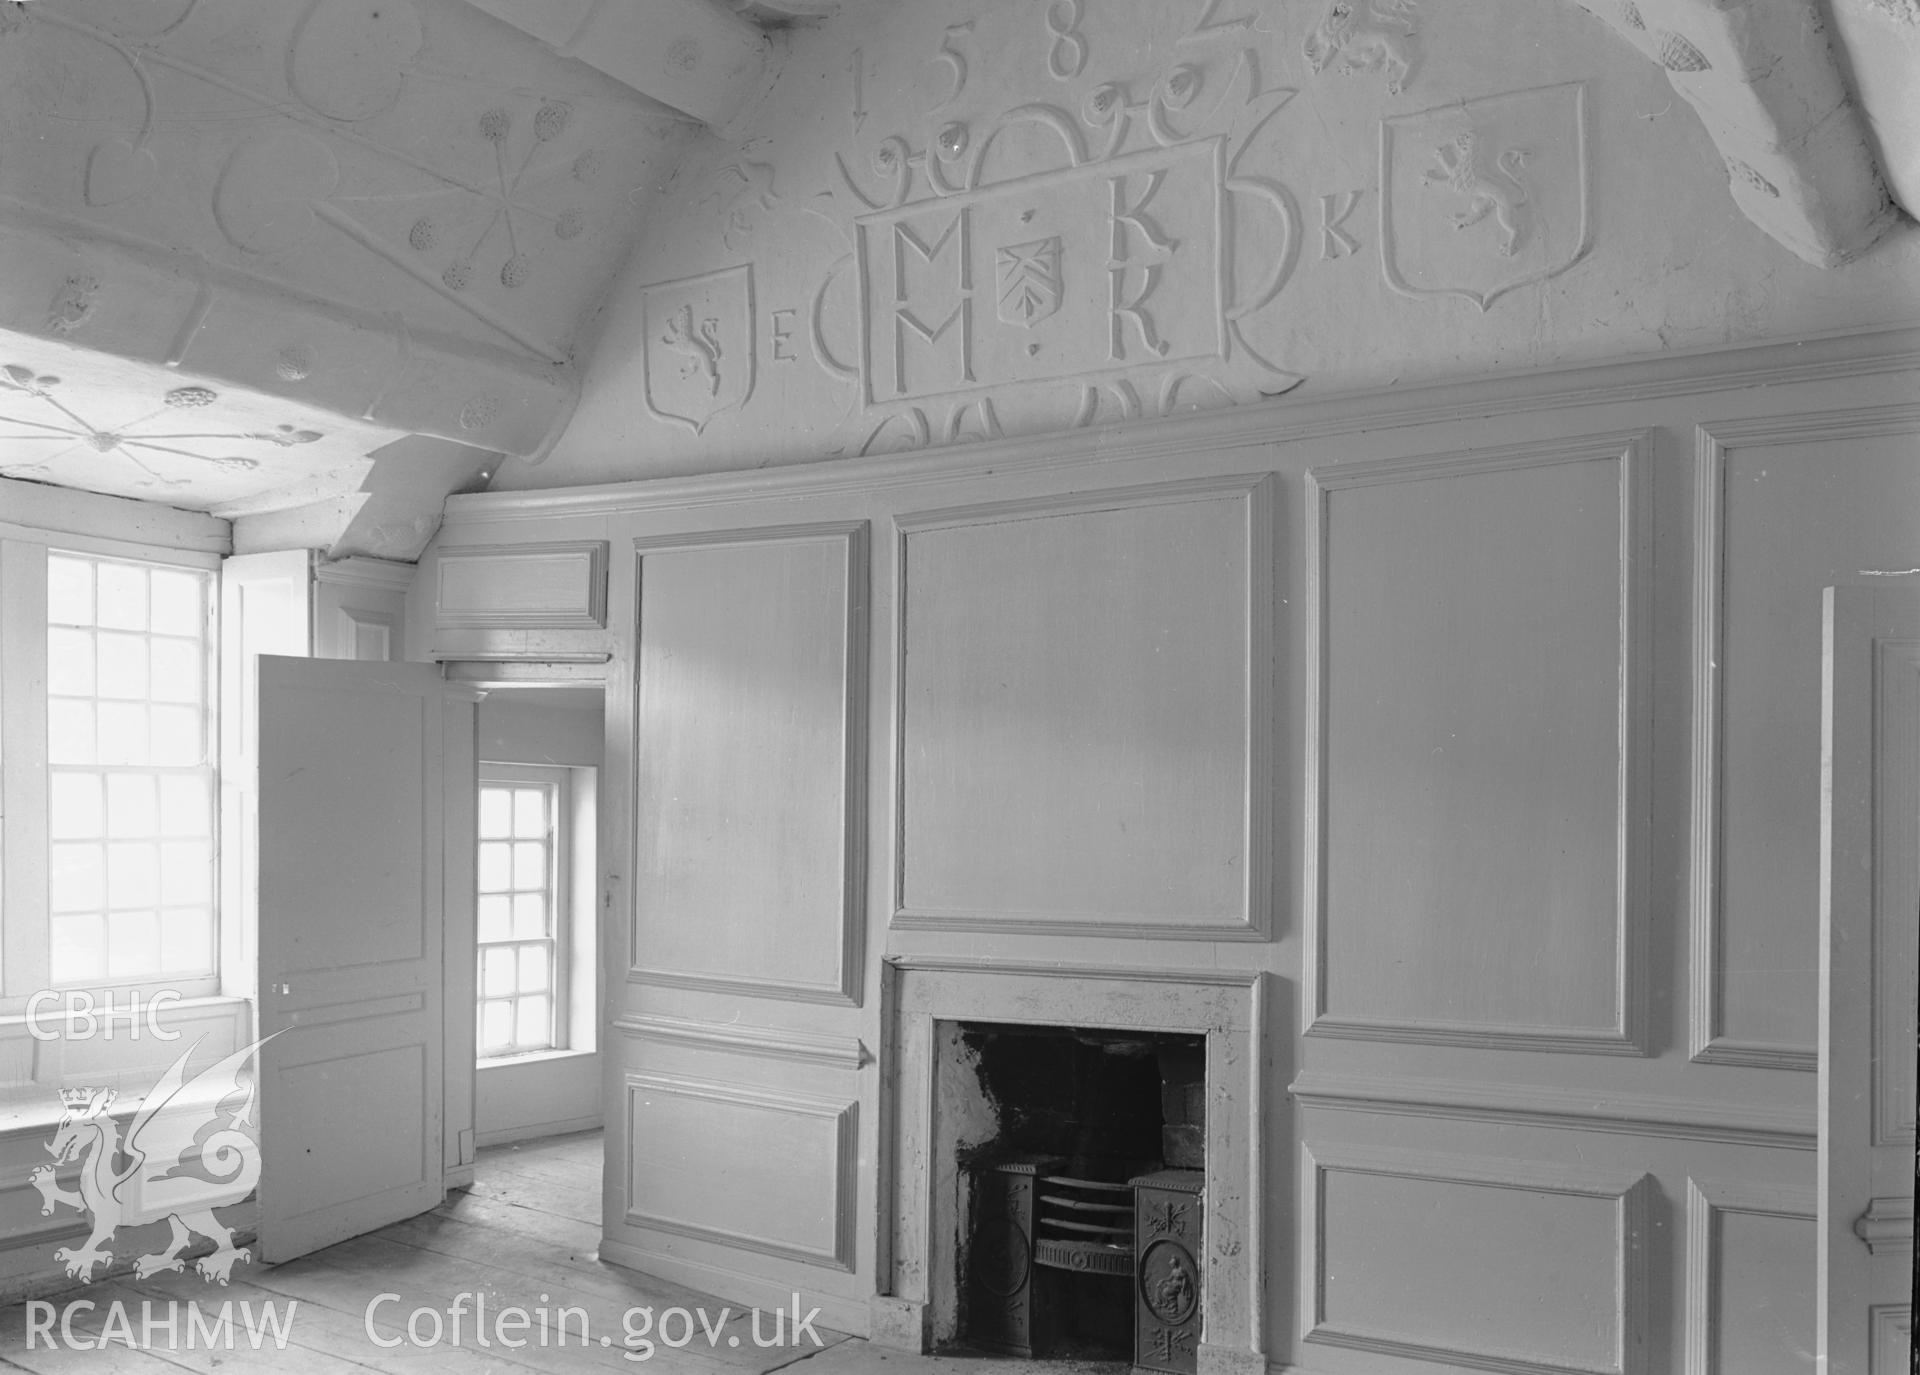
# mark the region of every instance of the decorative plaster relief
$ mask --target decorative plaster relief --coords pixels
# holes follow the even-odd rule
[[[1452,216],[1456,229],[1466,229],[1493,215],[1501,233],[1499,252],[1508,257],[1515,255],[1521,231],[1521,218],[1528,203],[1527,180],[1524,170],[1527,149],[1512,146],[1496,153],[1481,147],[1478,134],[1469,129],[1434,150],[1437,166],[1421,174],[1424,184],[1446,187],[1466,200],[1466,207]]]
[[[753,211],[775,212],[782,199],[775,189],[775,169],[771,164],[742,159],[720,167],[718,175],[732,190],[716,194],[726,198],[722,236],[724,245],[730,252],[739,252],[743,241],[751,237],[754,229]]]
[[[447,206],[418,215],[407,231],[405,249],[368,224],[338,199],[317,201],[313,208],[318,218],[540,359],[554,363],[566,362],[564,351],[524,329],[506,312],[470,290],[490,275],[505,289],[515,290],[531,280],[537,255],[548,238],[563,243],[577,239],[585,228],[584,211],[577,205],[552,206],[568,182],[591,182],[599,169],[593,149],[572,156],[544,151],[568,131],[573,109],[564,102],[543,99],[523,122],[507,104],[490,105],[478,113],[473,126],[479,138],[493,147],[493,184],[467,181],[422,165],[435,184],[412,194],[417,202]],[[522,143],[517,161],[508,150]],[[530,139],[519,132],[523,125],[531,129]]]
[[[178,28],[194,11],[200,0],[84,0],[73,7],[95,22],[131,37],[156,37]]]
[[[1049,72],[1057,80],[1065,81],[1078,77],[1085,67],[1089,56],[1089,43],[1081,31],[1086,0],[1049,0],[1044,13],[1046,31],[1050,38],[1047,62]]]
[[[66,334],[73,332],[91,316],[100,287],[99,279],[89,274],[75,274],[67,277],[50,306],[46,326],[55,333]]]
[[[462,429],[469,432],[484,430],[498,421],[502,410],[500,399],[492,393],[484,393],[470,399],[462,408],[457,421]]]
[[[799,360],[793,340],[797,331],[798,308],[781,308],[771,311],[768,338],[770,360],[777,362],[791,362]]]
[[[1321,257],[1324,262],[1354,255],[1360,247],[1358,239],[1344,226],[1354,212],[1365,189],[1361,188],[1319,196],[1321,219]]]
[[[235,247],[266,255],[299,248],[320,228],[317,207],[338,187],[339,167],[333,151],[316,136],[300,130],[280,128],[257,133],[232,153],[215,185],[212,212],[222,232]]]
[[[408,231],[408,245],[418,254],[431,256],[451,243],[455,254],[439,272],[441,284],[459,292],[473,282],[481,264],[500,263],[496,274],[502,286],[513,290],[525,284],[533,272],[530,251],[543,230],[562,241],[577,237],[585,225],[579,208],[548,209],[531,193],[572,176],[578,181],[578,158],[542,157],[542,147],[560,138],[573,118],[570,105],[547,99],[536,108],[531,119],[532,136],[510,169],[508,147],[516,142],[514,112],[501,104],[483,109],[475,123],[480,137],[494,148],[495,184],[480,191],[478,200],[459,199],[450,211],[420,215]],[[428,196],[443,197],[445,192],[427,192]]]
[[[958,41],[970,37],[975,27],[973,20],[946,26],[942,45],[934,60],[943,64],[948,68],[951,84],[946,96],[930,108],[936,111],[955,101],[966,88],[970,70],[967,58]]]
[[[1583,257],[1590,246],[1585,83],[1571,83],[1480,98],[1381,121],[1380,142],[1380,244],[1383,274],[1390,288],[1410,296],[1459,296],[1485,311],[1508,290],[1556,277]]]
[[[1801,0],[1729,5],[1716,0],[1668,0],[1656,9],[1645,0],[1574,0],[1668,72],[1671,87],[1691,104],[1728,165],[1733,201],[1752,222],[1803,260],[1821,267],[1837,266],[1867,251],[1899,218],[1869,142],[1864,122],[1840,74],[1819,7]]]
[[[0,48],[6,294],[28,305],[13,329],[109,352],[124,363],[181,368],[221,389],[217,412],[235,434],[272,431],[276,419],[326,432],[289,466],[268,444],[253,478],[214,485],[251,498],[289,470],[307,479],[365,437],[374,448],[400,430],[467,440],[472,398],[493,395],[500,413],[483,431],[490,448],[529,456],[556,437],[576,386],[572,338],[625,254],[628,220],[678,137],[660,110],[465,6],[437,0],[249,0],[238,8],[187,0],[50,0],[3,11],[19,21]],[[89,370],[47,354],[38,369],[66,379],[57,396],[85,416],[91,433],[117,433],[134,412],[103,408]],[[121,496],[141,472],[95,454],[94,469]],[[153,377],[129,387],[152,403],[172,383]],[[300,396],[292,413],[276,414],[266,398]],[[58,480],[88,483],[69,458]],[[395,283],[390,264],[418,284]]]
[[[756,345],[752,267],[744,265],[689,278],[654,284],[642,289],[645,363],[644,404],[656,418],[684,425],[698,435],[715,416],[744,405],[754,390]]]
[[[424,44],[424,29],[411,0],[313,0],[296,26],[287,62],[287,81],[296,96],[316,113],[339,121],[360,122],[384,113],[398,102],[408,67]]]
[[[1248,13],[1226,18],[1220,17],[1219,11],[1229,0],[1205,0],[1205,6],[1190,29],[1179,39],[1181,43],[1201,41],[1222,36],[1251,32],[1256,28],[1256,15]]]
[[[210,442],[217,447],[261,442],[284,449],[322,440],[320,432],[283,423],[271,430],[248,432],[181,432],[171,427],[181,422],[168,413],[206,409],[219,398],[213,390],[199,386],[178,387],[164,394],[160,407],[130,422],[110,428],[95,425],[56,394],[62,378],[13,363],[0,365],[0,440],[9,446],[46,445],[33,462],[0,468],[6,476],[46,476],[53,461],[83,452],[121,457],[145,474],[134,486],[188,487],[194,482],[150,465],[149,459],[178,471],[167,459],[184,459],[228,472],[248,472],[261,466],[255,458],[205,452]],[[157,421],[167,427],[157,431],[148,428]]]
[[[849,61],[851,80],[851,112],[852,134],[857,137],[861,132],[868,115],[865,103],[865,62],[864,49],[859,46],[854,46]]]
[[[1416,59],[1413,17],[1418,7],[1410,0],[1334,0],[1319,23],[1305,38],[1301,47],[1312,71],[1318,75],[1337,57],[1341,59],[1341,75],[1378,71],[1386,77],[1389,94],[1399,95],[1404,90]]]
[[[1664,30],[1656,35],[1659,44],[1658,55],[1662,66],[1671,72],[1691,73],[1709,70],[1712,65],[1701,51],[1679,33]]]
[[[1295,92],[1261,89],[1256,54],[1245,50],[1226,89],[1201,118],[1186,122],[1206,79],[1201,65],[1178,62],[1149,84],[1108,80],[1090,88],[1078,116],[1045,102],[1014,106],[979,130],[954,120],[918,141],[899,133],[882,140],[871,161],[883,189],[871,191],[839,153],[834,158],[855,211],[846,231],[855,251],[832,266],[815,295],[811,317],[815,359],[829,376],[858,384],[860,404],[869,411],[901,408],[867,421],[862,453],[998,435],[994,400],[1009,389],[1043,387],[1078,401],[1060,423],[1092,423],[1108,393],[1128,412],[1139,413],[1141,387],[1178,406],[1183,383],[1204,382],[1229,405],[1235,394],[1198,369],[1247,360],[1263,394],[1277,394],[1301,380],[1255,352],[1241,323],[1283,289],[1297,257],[1299,224],[1291,193],[1277,182],[1241,171],[1250,144]],[[837,347],[827,339],[827,302],[845,278],[857,285],[858,340]],[[1236,286],[1236,226],[1250,213],[1271,227],[1252,247],[1261,278],[1246,292]],[[1082,11],[1058,4],[1046,16],[1061,28]],[[1024,155],[1002,172],[996,150],[1015,143]]]
[[[998,317],[1002,323],[1029,329],[1057,312],[1064,300],[1061,266],[1063,247],[1061,236],[1055,235],[1028,243],[1002,246],[996,252]]]
[[[1776,197],[1780,194],[1778,188],[1751,166],[1739,158],[1729,155],[1724,158],[1730,177],[1742,182],[1765,195]]]
[[[524,116],[517,108],[527,97],[488,105],[474,121],[478,137],[493,145],[494,176],[484,181],[469,179],[355,127],[393,109],[416,66],[425,36],[411,0],[311,0],[296,25],[286,58],[286,82],[296,100],[231,79],[158,44],[175,25],[146,26],[133,40],[61,11],[42,11],[49,24],[115,52],[137,80],[141,114],[136,132],[96,144],[86,156],[83,199],[92,206],[114,205],[141,196],[158,181],[155,153],[146,145],[160,113],[146,64],[211,85],[268,113],[309,127],[266,126],[229,155],[213,188],[214,219],[228,242],[253,254],[282,254],[310,243],[317,224],[327,224],[548,364],[566,361],[564,352],[521,327],[496,307],[465,293],[483,269],[510,290],[530,281],[539,239],[576,240],[587,225],[582,208],[566,202],[561,182],[591,182],[598,168],[593,149],[552,155],[546,150],[568,131],[573,111],[564,101],[544,100]],[[374,153],[421,175],[425,183],[411,196],[432,206],[412,222],[404,248],[371,224],[353,203],[364,198],[338,195],[341,172],[331,141]],[[452,251],[431,265],[417,260],[439,248]]]
[[[89,152],[85,174],[84,198],[87,204],[95,206],[113,205],[134,198],[148,190],[158,172],[157,162],[151,149],[134,142],[115,139],[99,143]]]

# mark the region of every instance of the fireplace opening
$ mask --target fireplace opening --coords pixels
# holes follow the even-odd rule
[[[1205,1125],[1205,1037],[1152,1031],[959,1022],[945,1024],[948,1063],[955,1067],[942,1098],[955,1141],[958,1336],[963,1346],[1039,1359],[1112,1360],[1177,1374],[1194,1371],[1198,1340]]]

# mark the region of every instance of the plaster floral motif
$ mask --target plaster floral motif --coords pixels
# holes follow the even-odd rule
[[[63,379],[13,363],[0,365],[0,443],[25,451],[44,444],[32,462],[0,468],[5,475],[30,477],[46,471],[48,463],[80,452],[121,457],[147,475],[138,484],[184,488],[193,482],[164,470],[178,469],[180,460],[231,472],[250,472],[260,465],[254,458],[206,452],[210,444],[265,443],[284,448],[319,441],[322,433],[286,424],[264,431],[180,431],[171,428],[153,429],[152,425],[177,426],[179,413],[211,406],[217,395],[205,387],[181,387],[167,393],[153,412],[112,428],[95,425],[59,394]]]

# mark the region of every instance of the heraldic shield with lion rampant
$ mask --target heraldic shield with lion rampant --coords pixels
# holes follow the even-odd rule
[[[1555,277],[1583,257],[1590,247],[1587,148],[1583,84],[1572,83],[1466,101],[1381,121],[1380,248],[1385,279],[1393,289],[1410,296],[1452,296],[1470,300],[1484,311],[1509,290]]]
[[[61,1090],[63,1112],[48,1148],[55,1164],[36,1167],[30,1181],[43,1197],[42,1215],[52,1215],[60,1205],[91,1215],[92,1233],[81,1246],[59,1248],[55,1253],[69,1277],[91,1282],[96,1267],[110,1266],[114,1256],[107,1246],[119,1228],[167,1220],[171,1234],[164,1249],[135,1259],[135,1278],[185,1269],[181,1254],[198,1234],[214,1242],[216,1249],[195,1264],[203,1279],[227,1284],[234,1263],[251,1259],[249,1250],[234,1248],[232,1231],[217,1220],[212,1210],[240,1202],[254,1189],[260,1174],[260,1145],[248,1129],[257,1099],[257,1054],[262,1040],[238,1050],[187,1080],[186,1069],[197,1042],[171,1063],[134,1115],[123,1139],[111,1111],[117,1093],[112,1089],[76,1088]],[[69,1190],[56,1184],[56,1166],[79,1163],[78,1190]]]

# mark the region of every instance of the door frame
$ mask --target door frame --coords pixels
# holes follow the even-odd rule
[[[455,905],[450,887],[443,996],[448,1061],[446,1189],[470,1188],[475,1181],[477,1110],[477,868],[463,875],[464,895]],[[437,664],[448,683],[468,691],[477,706],[494,692],[571,688],[597,689],[602,693],[603,752],[598,773],[600,794],[596,807],[595,866],[595,903],[604,903],[608,870],[606,784],[609,774],[604,741],[608,679],[606,662],[443,660]],[[596,1045],[604,1046],[607,1028],[606,965],[602,949],[596,948]],[[471,756],[474,786],[468,789],[461,823],[476,838],[479,757],[477,733]],[[603,912],[595,911],[595,943],[604,938]],[[602,1094],[603,1116],[608,1095]]]

